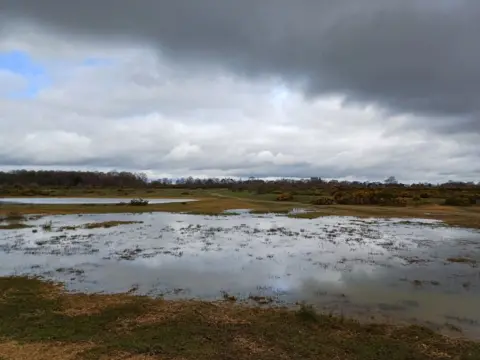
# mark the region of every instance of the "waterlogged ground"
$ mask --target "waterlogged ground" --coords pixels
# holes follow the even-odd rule
[[[480,231],[446,227],[440,222],[424,220],[386,220],[339,217],[326,217],[313,220],[289,218],[285,216],[254,216],[242,211],[237,216],[202,216],[163,213],[147,214],[117,214],[56,216],[26,221],[33,228],[0,231],[0,275],[39,275],[66,282],[69,290],[92,292],[132,292],[169,298],[236,299],[264,305],[289,304],[304,301],[326,311],[364,318],[426,323],[480,339],[480,268]],[[105,228],[89,228],[88,224],[108,221],[142,222]]]

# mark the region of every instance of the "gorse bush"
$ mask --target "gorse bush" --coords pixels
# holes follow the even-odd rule
[[[292,194],[290,193],[283,193],[279,195],[278,195],[276,199],[278,201],[292,201],[294,198]]]
[[[311,202],[314,205],[331,205],[335,204],[335,202],[333,198],[323,197],[321,197],[316,199]]]
[[[444,203],[445,205],[454,206],[468,206],[473,204],[473,202],[470,198],[466,197],[450,197],[446,198]]]
[[[339,191],[334,193],[334,199],[335,203],[345,205],[375,205],[398,206],[406,206],[407,202],[405,198],[399,197],[393,192],[370,190],[365,191],[361,191],[349,192]]]

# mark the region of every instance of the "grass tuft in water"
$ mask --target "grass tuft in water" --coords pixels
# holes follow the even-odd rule
[[[0,225],[0,230],[7,230],[22,229],[29,228],[32,226],[22,223],[10,223],[8,224]]]
[[[446,261],[453,263],[461,263],[465,264],[476,265],[477,262],[473,259],[465,257],[451,257],[446,259],[448,260]]]
[[[48,231],[48,232],[52,231],[53,226],[52,221],[49,221],[45,222],[45,223],[41,225],[41,227],[44,231]]]

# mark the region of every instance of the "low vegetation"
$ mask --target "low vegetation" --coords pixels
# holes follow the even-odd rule
[[[132,199],[129,204],[129,205],[134,206],[147,206],[149,203],[149,201],[141,198],[137,199]]]
[[[33,358],[37,360],[58,359],[192,359],[196,360],[251,359],[312,359],[373,360],[378,359],[407,360],[452,359],[475,360],[480,358],[480,344],[466,340],[447,338],[425,328],[416,326],[403,327],[375,324],[363,324],[350,320],[316,313],[312,307],[302,306],[298,311],[276,308],[263,308],[237,305],[233,300],[213,303],[196,301],[168,301],[128,295],[90,295],[65,293],[60,286],[35,279],[19,278],[0,278],[0,358],[11,359]]]
[[[7,230],[22,229],[28,228],[32,227],[28,225],[23,223],[9,223],[7,224],[0,224],[0,230]]]
[[[279,195],[276,198],[277,201],[293,201],[294,199],[293,195],[289,193],[283,193]]]
[[[14,212],[12,211],[7,213],[3,216],[0,216],[0,230],[5,230],[22,229],[32,227],[24,223],[26,219],[23,214],[19,212]]]
[[[44,223],[41,226],[41,228],[45,231],[52,231],[53,225],[52,221],[48,221]]]
[[[122,225],[139,224],[144,222],[140,221],[104,221],[106,222],[89,223],[82,226],[83,228],[87,229],[106,228],[110,228]]]
[[[453,263],[457,263],[468,264],[473,266],[477,264],[477,261],[473,259],[465,257],[450,257],[452,258],[448,258],[447,261]]]
[[[10,222],[18,222],[23,221],[25,220],[25,216],[22,213],[14,211],[10,211],[12,212],[8,212],[4,217],[0,218],[1,221]]]
[[[138,224],[144,223],[141,221],[103,221],[105,222],[100,222],[88,223],[83,225],[79,225],[75,226],[76,225],[63,226],[58,228],[59,231],[65,231],[83,229],[91,229],[110,228],[123,225]]]

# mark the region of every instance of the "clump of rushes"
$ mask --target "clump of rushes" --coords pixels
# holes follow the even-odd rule
[[[52,226],[53,228],[52,221],[48,221],[46,222],[45,223],[41,225],[41,228],[45,231],[52,231]]]

